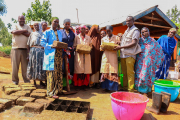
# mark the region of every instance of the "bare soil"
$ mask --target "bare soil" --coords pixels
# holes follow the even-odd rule
[[[73,100],[79,101],[83,101],[90,102],[90,112],[88,115],[88,119],[91,120],[116,120],[116,118],[115,118],[112,110],[111,105],[110,93],[104,93],[103,94],[102,89],[88,89],[88,91],[80,91],[76,94],[65,96],[60,96],[60,99],[70,100],[75,101]],[[68,119],[66,118],[66,120],[76,120],[76,119],[81,120],[85,120],[86,117],[85,114],[72,113],[70,112],[65,113],[61,111],[51,111],[43,110],[39,115],[27,113],[22,112],[24,107],[22,106],[15,106],[3,112],[0,112],[0,120],[18,120],[20,119],[25,120],[29,119],[30,120],[44,120],[42,119],[49,120],[58,120],[65,119],[64,117],[68,115]],[[179,98],[172,102],[171,102],[169,106],[167,114],[161,113],[157,115],[146,110],[141,120],[152,120],[151,118],[155,119],[156,120],[180,120],[180,100]],[[3,69],[8,71],[6,72],[10,72],[12,71],[11,64],[11,60],[8,58],[4,58],[0,57],[0,70]],[[3,84],[8,84],[12,83],[11,78],[12,80],[12,76],[7,74],[0,74],[0,86],[1,88]],[[147,106],[151,106],[152,104],[152,98],[150,95],[149,99],[149,103],[148,101]],[[23,83],[22,75],[21,74],[21,69],[19,72],[20,83]],[[0,88],[0,98],[4,96],[5,96],[4,92]],[[54,100],[51,97],[50,100]],[[33,81],[30,82],[33,83]],[[36,83],[39,84],[39,82]]]

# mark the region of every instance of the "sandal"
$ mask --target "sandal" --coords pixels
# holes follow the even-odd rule
[[[56,95],[55,95],[53,96],[52,97],[52,98],[57,99],[60,97]]]

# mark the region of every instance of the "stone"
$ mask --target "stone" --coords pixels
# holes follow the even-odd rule
[[[21,87],[36,87],[32,84],[24,84],[26,85],[22,84],[24,85],[18,85]]]
[[[11,107],[12,105],[12,100],[4,99],[0,98],[0,104],[3,104],[4,105],[4,109],[7,109]]]
[[[13,88],[5,88],[5,94],[10,95],[10,94],[21,90],[21,88],[20,87],[17,87]]]
[[[31,93],[30,97],[32,97],[38,99],[45,99],[46,95],[46,93],[33,93],[35,92]]]
[[[30,103],[26,103],[24,107],[24,112],[38,113],[38,114],[42,112],[44,108],[44,104],[40,103],[36,103],[28,102]]]
[[[20,97],[16,96],[7,95],[1,98],[4,99],[12,100],[12,105],[15,105],[16,104],[16,100]]]
[[[67,43],[57,41],[53,41],[53,43],[52,47],[54,47],[60,49],[67,49],[68,45]]]
[[[24,97],[22,96],[26,97],[29,97],[30,95],[30,91],[20,91],[10,94],[13,96]]]
[[[19,83],[20,87],[22,85],[32,85],[32,83]]]
[[[34,102],[35,100],[35,98],[29,97],[21,97],[17,99],[16,104],[20,106],[24,106],[26,103],[30,102]]]
[[[2,104],[0,104],[0,112],[4,111],[4,105]]]
[[[37,89],[32,92],[34,93],[47,93],[47,90],[43,89]]]
[[[36,90],[36,87],[22,87],[22,90],[25,91],[30,91],[33,92],[31,91]]]
[[[10,84],[8,85],[3,85],[2,87],[2,91],[5,91],[6,88],[17,88],[19,86],[14,84]]]
[[[44,99],[38,99],[34,101],[36,102],[35,103],[45,104],[44,105],[44,109],[48,108],[46,107],[52,102],[50,100]]]

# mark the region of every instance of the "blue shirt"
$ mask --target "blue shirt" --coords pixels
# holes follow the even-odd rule
[[[69,34],[67,36],[65,29],[61,29],[60,31],[62,32],[62,42],[64,42],[68,44],[68,47],[72,47],[73,45],[74,40],[75,36],[76,35],[72,32],[74,31],[69,30]]]
[[[44,48],[44,55],[43,66],[43,70],[54,70],[54,64],[55,50],[56,50],[55,48],[51,48],[53,43],[53,41],[57,41],[57,39],[54,31],[52,28],[44,32],[42,37],[41,40],[41,46],[45,47]],[[60,42],[62,42],[62,34],[58,29],[57,31],[58,37]]]

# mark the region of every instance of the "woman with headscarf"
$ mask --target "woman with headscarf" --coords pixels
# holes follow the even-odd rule
[[[32,32],[29,37],[28,39],[27,46],[29,53],[29,60],[27,68],[27,78],[31,80],[32,78],[34,81],[34,85],[36,85],[36,81],[34,80],[40,80],[40,85],[46,86],[45,85],[42,81],[45,81],[46,79],[46,71],[42,69],[44,53],[44,49],[43,48],[40,44],[41,38],[43,33],[42,32],[39,28],[39,23],[34,23],[34,26],[33,24],[35,31],[36,32]]]
[[[80,33],[80,26],[76,26],[75,29],[75,35],[79,35]]]
[[[101,87],[107,91],[117,91],[118,89],[118,82],[119,84],[118,77],[118,66],[117,51],[113,51],[103,50],[100,46],[100,50],[103,51],[104,51],[103,54],[101,64],[101,68],[100,73],[102,73],[101,78]],[[107,26],[106,27],[107,35],[103,38],[101,40],[101,45],[103,42],[110,43],[116,43],[118,41],[118,37],[117,36],[112,34],[113,28],[113,27],[109,25]]]
[[[64,54],[68,55],[65,53],[70,52],[70,56],[72,56],[67,60],[69,60],[70,74],[72,77],[74,73],[74,54],[73,45],[75,37],[75,35],[71,29],[70,30],[71,20],[69,19],[65,19],[63,23],[64,24],[64,28],[60,30],[62,34],[62,42],[64,42],[68,44],[68,48],[67,52],[64,52]]]
[[[63,59],[62,54],[63,56],[63,50],[61,49],[57,49],[53,47],[52,48],[53,42],[54,41],[58,41],[62,42],[62,34],[58,29],[57,31],[57,27],[59,24],[59,19],[56,17],[55,16],[52,20],[52,27],[48,30],[46,30],[43,34],[43,36],[41,40],[41,44],[44,48],[44,53],[43,70],[46,70],[47,80],[47,95],[48,97],[52,97],[56,98],[59,96],[55,96],[59,93],[62,93],[63,87],[63,78],[62,69]]]
[[[164,58],[163,52],[161,47],[158,43],[158,42],[154,40],[154,39],[150,37],[149,29],[145,27],[141,29],[141,36],[142,36],[139,40],[139,44],[141,47],[141,52],[138,54],[137,55],[135,67],[135,89],[147,96],[148,93],[152,91],[152,85],[154,84],[155,78],[155,72],[159,67],[162,62],[163,62]]]
[[[90,54],[84,54],[76,52],[75,53],[75,57],[74,66],[75,64],[74,69],[75,67],[74,71],[74,75],[73,79],[74,83],[74,86],[82,86],[84,90],[86,90],[85,86],[88,86],[90,77],[91,72],[92,74],[91,65],[91,58]],[[86,26],[82,25],[80,27],[81,33],[75,37],[74,45],[72,45],[76,48],[78,44],[88,45],[92,48],[91,39],[89,36],[85,35],[85,30]]]
[[[99,26],[97,25],[93,25],[90,30],[88,34],[88,37],[89,35],[92,41],[92,46],[91,57],[92,73],[90,83],[90,88],[93,84],[94,83],[95,83],[97,88],[99,88],[100,87],[98,83],[99,83],[99,76],[100,72],[98,71],[100,71],[101,57],[102,55],[100,51],[101,39],[100,31],[99,30]]]
[[[89,31],[91,28],[89,25],[86,25],[86,35],[88,35]]]
[[[177,42],[176,41],[174,38],[175,34],[176,34],[176,30],[175,28],[171,28],[169,31],[168,35],[164,35],[159,38],[157,42],[159,43],[163,50],[163,51],[165,58],[163,62],[159,68],[156,72],[156,79],[166,79],[169,73],[169,70],[171,58],[172,55],[172,59],[174,59],[173,56],[174,49],[176,45]]]
[[[47,22],[42,22],[41,24],[42,28],[42,32],[45,32],[47,28],[47,24],[48,26]]]

